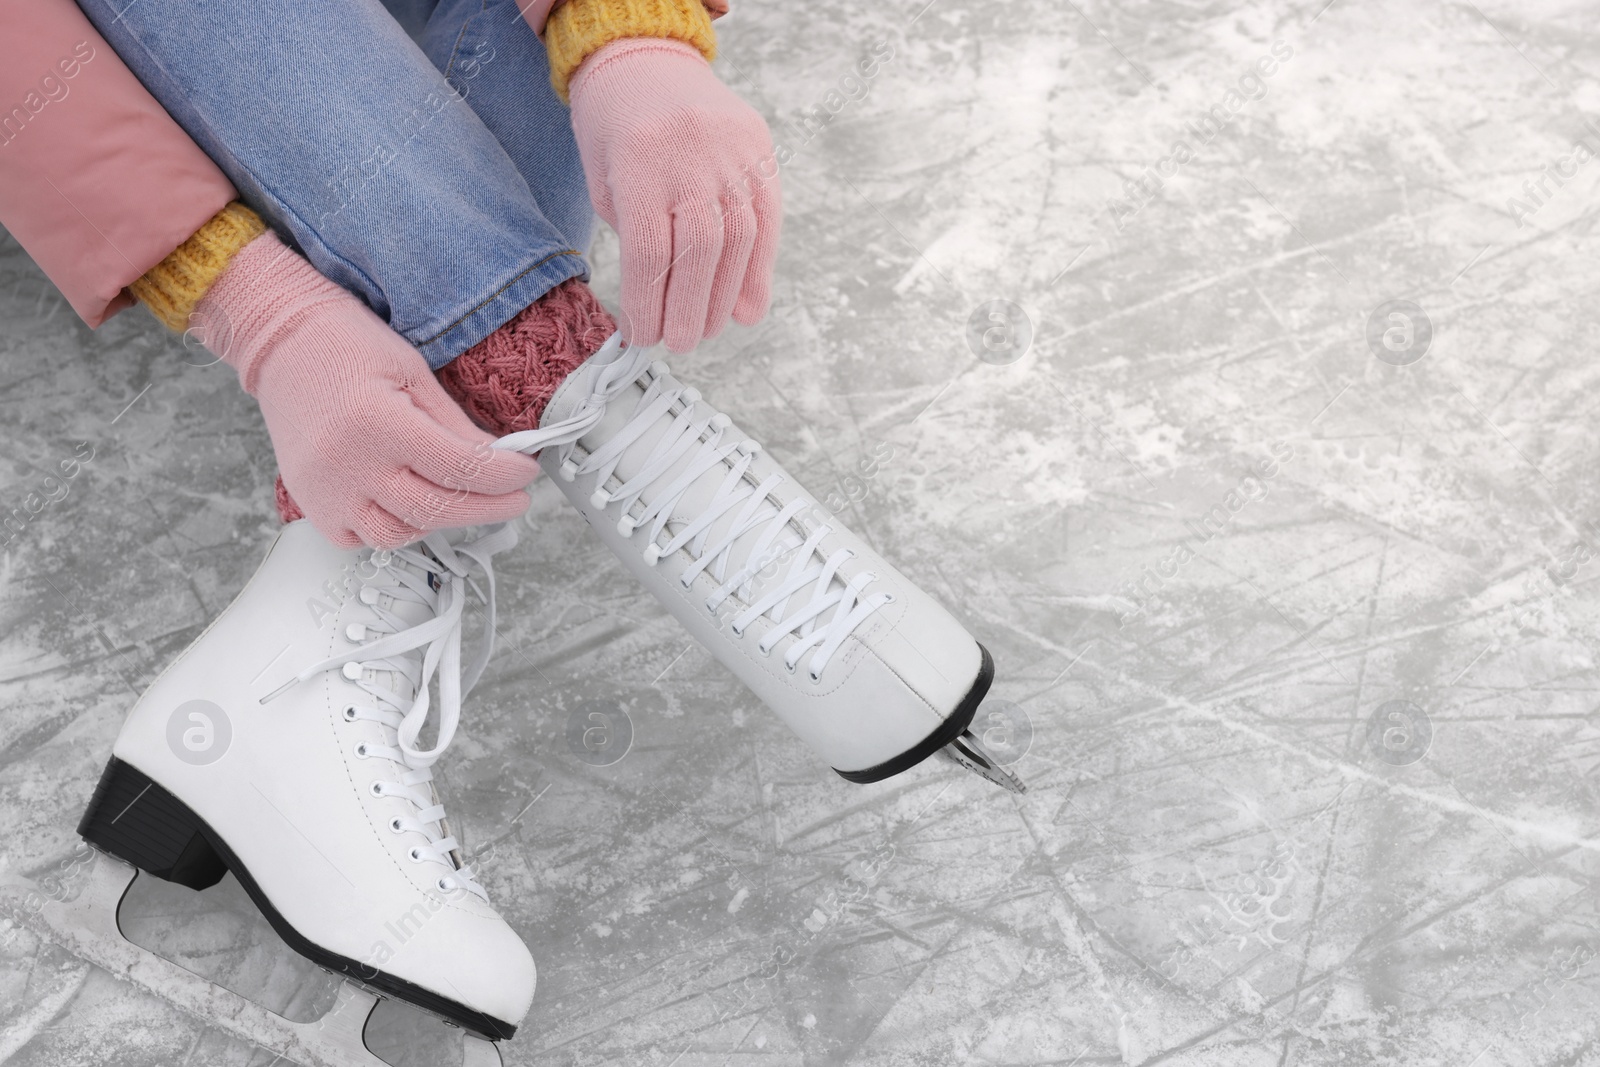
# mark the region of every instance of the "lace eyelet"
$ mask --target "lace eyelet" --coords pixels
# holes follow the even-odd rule
[[[400,817],[396,817],[390,820],[389,827],[393,833],[398,834],[404,832],[404,829]]]
[[[808,670],[807,674],[812,683],[820,684],[821,680],[821,675],[813,670]]]
[[[357,745],[354,750],[355,756],[359,759],[368,759],[368,751],[366,743],[363,742]]]
[[[344,678],[351,681],[357,681],[362,677],[363,667],[359,662],[351,661],[344,664],[341,672]]]
[[[347,722],[355,722],[357,719],[357,708],[353,705],[347,705],[342,712],[342,718]]]
[[[892,593],[885,593],[885,598],[883,602],[886,604],[893,603],[896,599]]]
[[[661,556],[660,546],[652,541],[644,550],[642,555],[647,564],[653,566],[660,560]]]
[[[611,501],[609,494],[602,488],[597,488],[591,495],[589,502],[591,506],[599,510],[603,510],[608,506]]]
[[[422,857],[418,848],[414,847],[408,851],[408,858],[414,862],[421,862]]]
[[[786,658],[784,662],[785,670],[791,675],[795,673],[797,665],[789,663]]]
[[[367,635],[365,625],[361,623],[352,623],[346,629],[346,638],[352,642],[359,643],[365,641]]]
[[[769,657],[773,648],[761,643],[758,643],[758,650],[762,656]]]
[[[437,888],[445,892],[452,891],[455,887],[454,883],[447,878],[441,877],[436,883]]]
[[[381,782],[373,781],[369,787],[369,792],[372,796],[380,798],[386,795]]]
[[[574,481],[578,472],[578,467],[575,461],[568,459],[563,461],[559,469],[559,476],[565,481],[570,482]]]
[[[735,637],[742,638],[746,630],[730,622],[729,628]]]

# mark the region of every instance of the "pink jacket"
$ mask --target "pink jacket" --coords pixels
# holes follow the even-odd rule
[[[172,251],[238,195],[227,178],[142,86],[71,0],[8,0],[0,42],[0,223],[42,268],[88,325],[95,326],[134,302],[125,288]],[[523,12],[537,33],[560,0],[534,0]],[[727,0],[704,0],[713,16],[726,12]]]
[[[0,220],[92,327],[133,302],[124,288],[165,257],[237,195],[231,183],[143,87],[71,0],[10,0],[0,38]]]

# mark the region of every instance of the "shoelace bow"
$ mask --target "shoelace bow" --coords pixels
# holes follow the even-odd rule
[[[420,832],[428,841],[409,850],[412,860],[439,863],[451,871],[436,882],[440,890],[464,889],[487,901],[487,895],[462,857],[434,788],[431,768],[452,741],[459,722],[462,699],[476,683],[488,661],[495,632],[495,583],[491,556],[516,544],[517,530],[508,524],[492,528],[474,540],[452,544],[444,533],[434,533],[406,548],[371,554],[372,576],[363,580],[358,596],[376,621],[350,624],[346,634],[358,647],[309,666],[260,701],[265,704],[297,684],[336,668],[377,702],[370,706],[350,705],[343,710],[346,721],[372,720],[381,724],[392,745],[364,742],[356,747],[357,757],[383,759],[406,769],[394,780],[372,782],[373,796],[402,796],[417,809],[411,817],[396,816],[389,825],[394,832]],[[462,623],[469,590],[484,604],[485,624],[478,651],[463,673],[461,650]],[[416,744],[432,708],[431,683],[437,673],[439,688],[437,739],[430,749]],[[433,614],[428,620],[412,625],[380,602],[385,595],[396,601],[423,605]],[[404,679],[411,691],[410,698],[370,676],[383,671]],[[469,561],[483,570],[486,590],[469,576]],[[395,584],[373,585],[378,575],[386,575]]]
[[[643,556],[652,565],[686,547],[693,561],[678,577],[686,589],[700,573],[709,572],[721,585],[705,600],[713,614],[735,592],[748,602],[754,577],[792,553],[789,571],[729,621],[736,636],[764,614],[775,623],[757,647],[767,655],[786,634],[797,638],[784,654],[785,667],[792,672],[806,651],[815,648],[807,672],[817,682],[834,653],[864,620],[894,597],[889,593],[864,594],[875,575],[863,572],[845,581],[838,569],[855,554],[844,547],[823,558],[818,547],[833,527],[823,522],[801,543],[796,535],[784,536],[791,520],[810,505],[800,498],[779,507],[771,495],[785,479],[776,473],[753,485],[745,478],[760,444],[728,433],[732,420],[706,405],[703,414],[694,414],[701,394],[691,387],[666,387],[666,365],[651,361],[642,349],[624,349],[617,333],[592,358],[601,366],[593,389],[570,417],[548,427],[511,434],[497,441],[494,446],[532,454],[556,446],[561,476],[570,482],[579,474],[598,473],[598,487],[590,501],[597,507],[622,503],[618,530],[625,536],[650,522],[650,539]],[[573,460],[576,442],[601,420],[611,399],[648,370],[652,377],[629,419],[614,436],[581,461]],[[611,490],[605,489],[627,449],[670,413],[672,420],[634,476]],[[698,478],[722,466],[727,472],[716,494],[697,515],[673,517],[676,508]],[[730,577],[727,573],[736,540],[761,530],[743,565]],[[741,508],[726,529],[712,540],[711,527],[735,508]],[[656,485],[686,457],[689,464],[670,483]],[[659,539],[670,523],[682,525],[663,544]],[[650,498],[637,516],[633,511],[648,491]],[[810,598],[790,603],[809,585]],[[832,608],[833,616],[822,626],[817,621]]]

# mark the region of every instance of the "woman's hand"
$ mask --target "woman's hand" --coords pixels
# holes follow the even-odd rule
[[[781,212],[778,167],[766,122],[717,78],[697,49],[676,39],[630,38],[612,42],[586,58],[570,80],[573,124],[594,208],[619,234],[622,260],[621,327],[630,344],[648,346],[664,340],[672,351],[685,351],[722,330],[730,316],[744,325],[759,321],[769,307]]]
[[[341,546],[401,547],[433,530],[510,520],[525,512],[530,498],[521,490],[537,475],[537,463],[525,455],[491,449],[492,437],[478,429],[438,383],[423,357],[353,295],[331,283],[268,231],[241,250],[197,306],[191,320],[207,347],[237,370],[246,390],[258,399],[273,443],[284,484],[304,515],[328,538]]]

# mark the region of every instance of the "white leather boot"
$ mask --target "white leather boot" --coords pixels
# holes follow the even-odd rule
[[[1004,787],[1022,792],[1022,783],[990,759],[967,729],[994,674],[990,656],[953,617],[830,515],[729,419],[642,350],[626,348],[617,334],[563,382],[543,413],[539,428],[503,437],[495,446],[539,454],[540,462],[602,539],[674,616],[844,778],[860,783],[882,781],[939,751]]]
[[[536,970],[526,946],[491,906],[451,832],[428,770],[455,733],[461,700],[486,662],[494,615],[491,556],[516,542],[512,527],[493,528],[475,540],[456,530],[390,553],[332,547],[307,521],[287,524],[246,589],[135,703],[78,831],[92,844],[156,876],[202,890],[231,870],[285,942],[314,962],[492,1039],[510,1037],[532,1001]],[[478,592],[487,618],[486,639],[474,661],[463,670],[460,637],[470,589]],[[438,675],[437,735],[431,748],[418,747]],[[486,591],[468,574],[471,563],[485,571]]]

